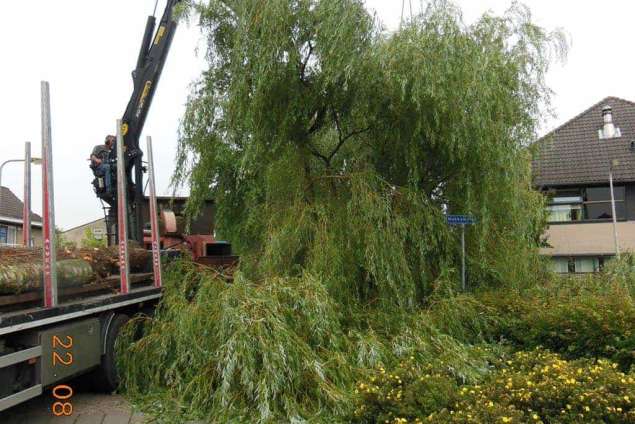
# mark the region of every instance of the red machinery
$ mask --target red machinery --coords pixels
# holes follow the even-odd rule
[[[190,252],[194,261],[209,266],[230,266],[236,264],[239,256],[233,256],[231,244],[225,241],[216,240],[213,235],[213,202],[207,202],[200,217],[191,223],[189,233],[185,231],[184,220],[182,213],[182,209],[187,198],[173,198],[163,197],[157,199],[159,207],[160,249],[185,249]],[[144,244],[147,249],[151,249],[151,235],[147,227],[144,232]]]

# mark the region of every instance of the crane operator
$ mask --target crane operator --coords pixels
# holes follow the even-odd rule
[[[103,180],[103,193],[108,196],[112,194],[112,172],[111,165],[108,161],[110,153],[113,148],[116,138],[112,135],[107,135],[103,145],[96,145],[93,150],[90,156],[91,165],[90,166],[97,180]],[[96,189],[98,186],[96,183]]]

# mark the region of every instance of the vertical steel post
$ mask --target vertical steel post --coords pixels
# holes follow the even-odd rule
[[[461,237],[462,259],[462,290],[466,292],[466,263],[465,259],[466,255],[465,248],[465,224],[461,224]]]
[[[154,282],[155,287],[160,288],[162,284],[160,248],[157,208],[155,178],[153,158],[152,141],[151,137],[147,135],[147,151],[146,151],[148,163],[149,198],[149,211],[151,228],[152,250],[153,260]]]
[[[41,121],[42,143],[42,183],[43,205],[43,253],[44,269],[43,276],[44,298],[44,306],[48,308],[56,306],[58,302],[58,298],[56,266],[56,235],[54,207],[54,193],[53,174],[52,151],[52,138],[50,104],[50,96],[49,83],[45,81],[41,81]]]
[[[614,195],[613,184],[612,167],[612,163],[609,166],[609,174],[610,190],[612,211],[612,215],[614,238],[615,254],[618,259],[620,258],[620,254],[617,229],[616,214],[615,202]]]
[[[128,242],[128,223],[127,184],[125,168],[124,148],[122,130],[122,121],[118,119],[116,123],[117,127],[117,138],[116,146],[117,160],[117,206],[119,257],[120,279],[120,292],[126,295],[129,291],[129,265]]]
[[[23,207],[23,245],[27,247],[31,246],[31,142],[25,142],[24,176],[24,191],[23,198],[24,196]]]

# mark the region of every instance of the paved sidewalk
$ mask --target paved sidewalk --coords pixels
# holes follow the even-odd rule
[[[5,424],[140,424],[144,422],[142,414],[133,413],[131,408],[124,398],[118,395],[109,395],[89,393],[76,393],[71,400],[73,407],[73,414],[67,417],[63,416],[57,417],[50,411],[54,400],[48,391],[41,396],[25,403],[0,413],[0,423]]]

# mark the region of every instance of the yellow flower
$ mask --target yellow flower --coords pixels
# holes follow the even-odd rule
[[[506,423],[510,423],[512,420],[512,418],[508,417],[503,417],[501,418],[502,422]]]
[[[539,420],[539,416],[537,414],[533,414],[532,417],[534,420]]]
[[[590,412],[590,407],[588,406],[584,406],[584,410],[587,412]]]

